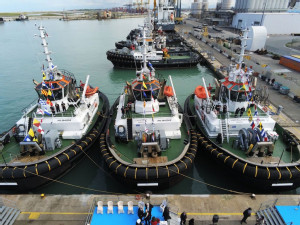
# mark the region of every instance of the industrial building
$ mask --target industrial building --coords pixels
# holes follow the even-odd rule
[[[236,0],[235,7],[235,12],[280,12],[284,12],[288,10],[290,0]]]
[[[252,25],[257,26],[265,26],[267,30],[268,35],[277,34],[300,34],[300,13],[236,13],[238,14],[234,15],[232,23],[232,27],[239,29],[247,27]]]
[[[293,12],[288,10],[296,5],[297,0],[292,1],[290,0],[236,0],[235,7],[234,9],[235,13],[232,20],[232,27],[239,29],[251,26],[265,26],[267,30],[267,35],[278,34],[300,34],[300,13]]]

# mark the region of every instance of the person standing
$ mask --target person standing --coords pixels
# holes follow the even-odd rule
[[[145,221],[145,225],[150,225],[151,216],[148,210],[146,209],[144,217]]]
[[[163,217],[165,221],[169,221],[167,220],[171,219],[169,211],[169,207],[166,206],[163,212]]]
[[[138,209],[138,216],[141,221],[143,221],[144,213],[144,211],[142,207],[140,206]]]
[[[146,208],[148,211],[150,215],[151,218],[152,216],[152,211],[153,205],[152,204],[148,202],[147,204],[146,202]]]
[[[186,223],[187,216],[186,212],[182,212],[182,213],[180,216],[181,221],[180,219],[180,225],[185,225]]]
[[[242,224],[243,222],[247,224],[246,219],[247,221],[247,218],[251,216],[252,210],[253,209],[250,208],[246,209],[243,213],[243,218],[240,223]]]

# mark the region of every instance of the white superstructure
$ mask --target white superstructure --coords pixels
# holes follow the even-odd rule
[[[165,86],[156,79],[155,75],[155,71],[151,64],[148,64],[149,68],[147,66],[147,56],[148,54],[146,48],[146,30],[144,27],[143,34],[143,69],[136,71],[136,78],[131,84],[126,86],[124,92],[120,97],[117,108],[117,113],[114,127],[118,138],[126,140],[140,138],[141,134],[146,135],[153,135],[158,136],[158,134],[162,137],[169,139],[177,139],[181,138],[181,133],[180,129],[183,115],[178,111],[178,103],[171,77],[169,77],[171,84],[169,88],[173,91],[173,95],[166,96],[167,102],[160,102],[158,99],[160,95],[164,95],[164,90]],[[161,112],[161,107],[169,107],[169,112],[165,113]],[[134,101],[128,102],[130,97]]]

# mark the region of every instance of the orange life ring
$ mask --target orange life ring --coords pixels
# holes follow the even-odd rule
[[[205,89],[204,87],[199,85],[200,86],[197,86],[194,92],[197,97],[203,99],[207,98]],[[208,90],[209,97],[211,96],[209,91]]]
[[[171,86],[165,86],[164,91],[164,95],[168,97],[173,96],[174,96],[173,90]]]

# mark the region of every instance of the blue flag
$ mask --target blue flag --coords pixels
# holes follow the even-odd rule
[[[45,108],[44,111],[45,114],[50,116],[51,115]]]
[[[146,99],[147,97],[147,96],[145,92],[143,90],[143,94]]]
[[[24,139],[23,141],[26,142],[31,142],[31,139],[29,135],[27,135]]]

